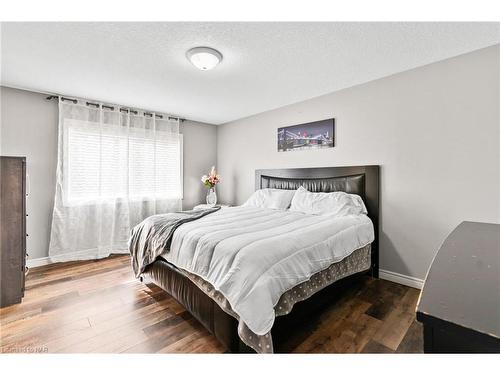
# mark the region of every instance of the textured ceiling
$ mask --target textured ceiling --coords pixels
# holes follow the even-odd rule
[[[500,43],[500,23],[2,23],[1,46],[1,85],[77,96],[170,113],[191,119],[216,124],[223,123],[310,98],[495,44]],[[223,62],[212,71],[198,71],[185,59],[185,51],[196,46],[209,46],[218,49],[224,56]]]

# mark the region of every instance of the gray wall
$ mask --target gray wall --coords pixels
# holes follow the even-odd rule
[[[499,45],[492,47],[285,107],[219,126],[217,130],[217,154],[218,166],[223,179],[218,191],[222,201],[241,204],[254,190],[254,170],[264,168],[311,167],[374,164],[381,164],[381,269],[419,278],[424,277],[436,251],[449,232],[463,220],[500,222],[500,154],[499,123],[500,49]],[[278,127],[327,118],[336,118],[336,146],[332,149],[277,153],[276,132]]]
[[[200,203],[206,203],[206,189],[200,180],[202,175],[206,174],[210,171],[211,167],[216,165],[217,149],[216,151],[217,139],[216,126],[192,121],[185,121],[180,126],[183,137],[184,157],[183,161],[184,169],[184,190],[183,209],[190,209],[194,206]]]
[[[57,103],[45,100],[46,95],[26,91],[0,87],[1,113],[1,134],[0,151],[1,155],[16,156],[27,156],[27,172],[29,176],[29,195],[27,201],[27,231],[29,235],[27,239],[27,250],[30,260],[48,256],[48,248],[55,190],[55,178],[57,158],[57,128],[58,118]]]
[[[55,175],[57,159],[57,133],[58,117],[57,102],[44,100],[47,95],[4,87],[0,87],[1,112],[0,155],[27,156],[27,168],[31,187],[27,205],[28,214],[27,223],[28,236],[27,247],[31,259],[47,257],[50,234],[51,219],[55,189]],[[184,137],[184,193],[183,208],[189,208],[204,200],[205,191],[199,179],[216,161],[216,126],[196,122],[186,121],[180,127]]]

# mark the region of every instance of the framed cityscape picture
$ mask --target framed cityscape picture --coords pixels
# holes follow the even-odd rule
[[[277,144],[279,152],[304,150],[332,148],[335,144],[334,135],[335,137],[335,118],[300,124],[286,127],[278,128],[277,133]]]

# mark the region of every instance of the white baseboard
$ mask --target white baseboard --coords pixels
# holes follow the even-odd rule
[[[417,278],[405,275],[390,271],[379,269],[379,277],[382,279],[397,283],[415,288],[419,289],[423,289],[424,280]]]
[[[44,257],[42,258],[32,259],[28,259],[26,263],[26,265],[30,268],[40,267],[41,266],[53,263],[50,259],[49,257]]]
[[[125,249],[109,251],[110,252],[103,252],[99,253],[96,249],[85,250],[68,254],[62,254],[50,257],[46,257],[33,259],[27,259],[26,265],[30,268],[34,268],[54,263],[85,260],[91,260],[105,258],[112,254],[129,254],[128,249]]]

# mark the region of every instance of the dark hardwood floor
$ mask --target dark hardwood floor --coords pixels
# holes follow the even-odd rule
[[[0,338],[1,352],[42,353],[121,353],[223,353],[224,349],[188,312],[171,297],[156,286],[142,284],[133,277],[128,256],[115,256],[97,261],[75,262],[50,265],[32,269],[27,279],[25,298],[21,304],[0,309]],[[422,351],[422,327],[415,320],[415,307],[419,294],[418,290],[382,280],[365,277],[348,288],[338,301],[289,335],[281,351],[303,353],[417,353]]]

